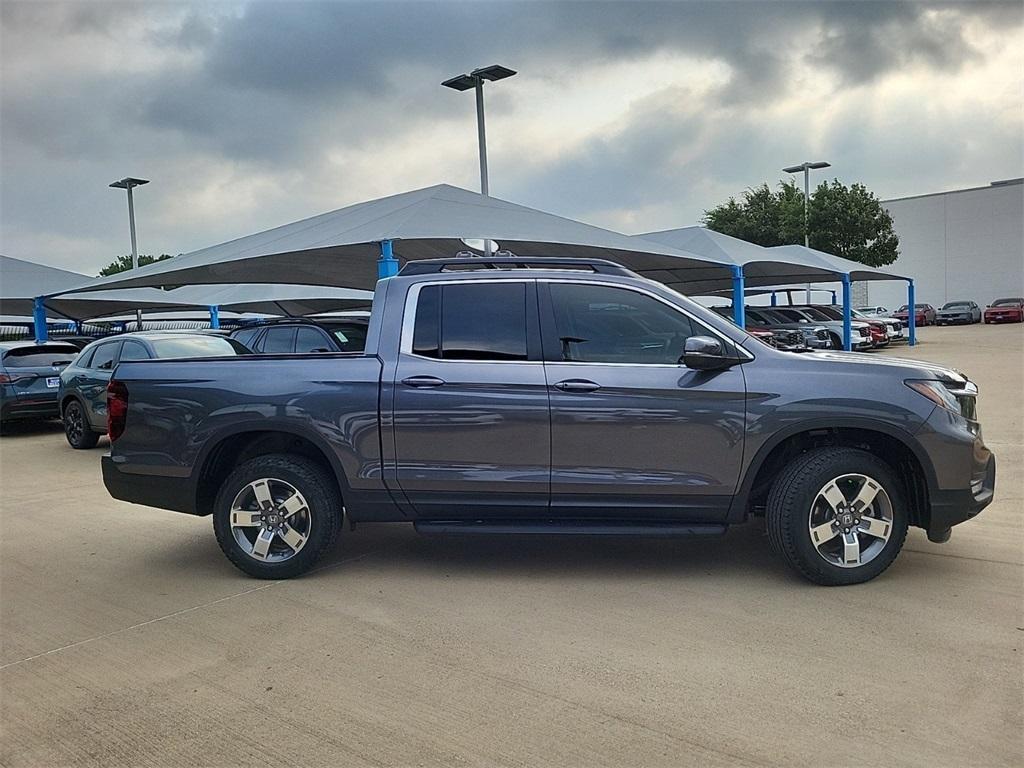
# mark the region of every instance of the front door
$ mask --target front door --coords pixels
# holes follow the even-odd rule
[[[724,519],[739,479],[744,440],[745,386],[741,364],[718,372],[691,370],[680,362],[686,339],[692,335],[716,335],[668,300],[644,290],[589,282],[547,281],[540,283],[545,362],[551,406],[552,514],[564,517],[659,518],[712,521]]]
[[[394,387],[393,416],[397,481],[420,519],[512,518],[547,514],[550,456],[548,394],[541,355],[535,281],[504,279],[478,281],[413,285],[408,295],[404,325]]]

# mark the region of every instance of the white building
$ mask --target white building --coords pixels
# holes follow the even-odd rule
[[[939,306],[951,300],[973,300],[983,307],[996,298],[1024,296],[1024,179],[1018,178],[981,187],[881,201],[890,213],[900,240],[900,258],[885,268],[915,278],[916,302]],[[872,282],[857,286],[868,296],[865,304],[886,306],[893,310],[906,302],[906,283]]]

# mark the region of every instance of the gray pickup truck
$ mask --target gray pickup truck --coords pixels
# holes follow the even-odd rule
[[[260,578],[286,578],[305,572],[336,542],[346,518],[351,527],[362,521],[412,522],[420,532],[660,535],[718,535],[752,517],[763,518],[772,547],[799,573],[820,585],[852,584],[876,577],[896,558],[910,525],[925,528],[931,541],[947,541],[951,527],[979,513],[993,497],[995,460],[983,442],[976,412],[977,387],[956,371],[925,363],[828,352],[794,355],[769,348],[714,313],[659,284],[606,261],[498,258],[416,261],[377,285],[364,352],[121,362],[107,388],[111,452],[103,458],[104,483],[117,499],[213,518],[215,534],[226,556],[244,572]]]

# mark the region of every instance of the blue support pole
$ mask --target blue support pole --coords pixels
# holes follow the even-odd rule
[[[734,320],[738,327],[745,328],[745,289],[743,269],[741,265],[733,265],[732,270],[733,276],[732,280],[733,290],[733,304]]]
[[[380,256],[378,260],[378,279],[385,279],[397,275],[399,270],[399,261],[394,257],[393,250],[393,245],[391,240],[385,240],[380,243]]]
[[[775,291],[772,291],[771,294],[770,301],[770,305],[773,307],[777,306],[777,295]]]
[[[908,280],[908,296],[907,300],[908,310],[908,316],[907,321],[909,330],[908,333],[908,342],[910,346],[916,346],[916,319],[915,288],[914,279]]]
[[[844,350],[848,351],[852,351],[852,311],[851,280],[848,274],[841,274],[843,302],[843,338]]]
[[[219,312],[219,306],[213,305],[209,307],[210,323],[212,329],[220,329]]]
[[[46,342],[48,339],[48,332],[46,312],[46,308],[44,302],[44,297],[34,297],[33,313],[34,335],[36,343]]]

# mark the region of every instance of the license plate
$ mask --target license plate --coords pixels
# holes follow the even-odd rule
[[[55,388],[59,387],[60,383],[59,377],[46,377],[46,386],[49,388]]]

